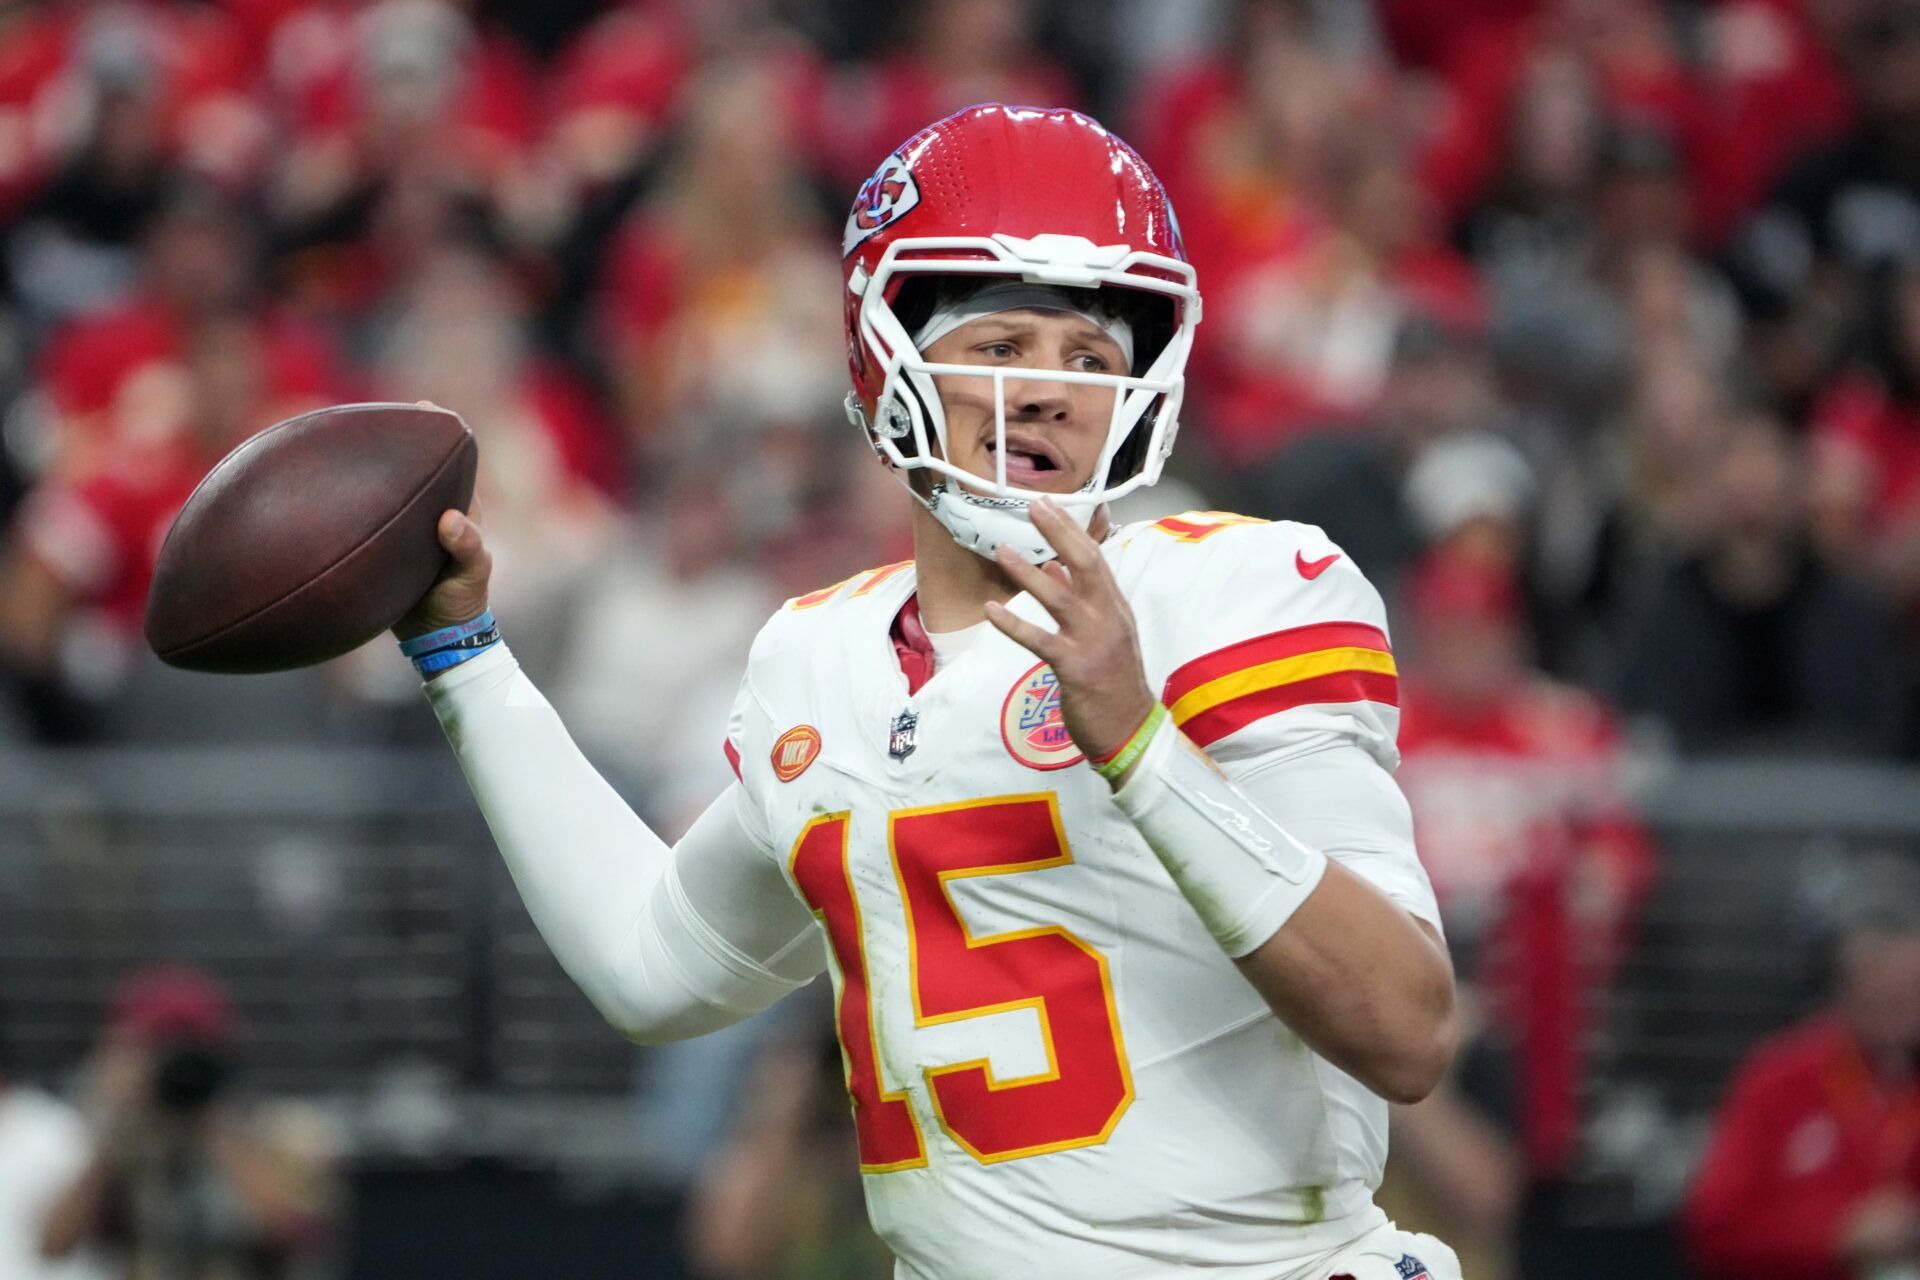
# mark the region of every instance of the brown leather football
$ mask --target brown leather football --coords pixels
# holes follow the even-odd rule
[[[435,532],[442,511],[470,505],[478,454],[473,437],[458,415],[443,409],[404,404],[356,404],[323,409],[284,421],[250,438],[221,461],[198,486],[176,519],[160,551],[147,603],[144,633],[155,654],[173,666],[208,672],[247,673],[275,671],[315,664],[348,652],[390,628],[427,592],[447,561]]]

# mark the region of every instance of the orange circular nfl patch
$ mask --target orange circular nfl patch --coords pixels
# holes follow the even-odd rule
[[[1019,762],[1037,770],[1051,770],[1065,767],[1083,760],[1083,754],[1073,742],[1064,724],[1057,678],[1046,663],[1039,663],[1024,674],[1009,693],[1002,710],[1001,731],[1007,750]]]
[[[821,748],[820,733],[810,725],[801,725],[786,731],[773,745],[770,758],[775,775],[781,782],[791,782],[801,774],[816,760]]]

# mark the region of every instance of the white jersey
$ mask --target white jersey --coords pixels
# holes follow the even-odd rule
[[[909,1278],[1162,1276],[1181,1265],[1270,1280],[1285,1261],[1322,1253],[1385,1222],[1370,1200],[1386,1156],[1387,1105],[1302,1044],[1237,971],[1064,731],[1052,672],[998,631],[979,639],[911,694],[889,635],[892,622],[916,587],[911,563],[873,570],[787,604],[758,637],[730,726],[728,747],[769,847],[826,932],[870,1214]],[[1147,673],[1183,730],[1237,779],[1338,749],[1364,770],[1397,763],[1395,677],[1381,601],[1362,573],[1314,527],[1199,513],[1119,529],[1102,548],[1134,610]],[[1423,919],[1438,922],[1430,888],[1408,842],[1365,840],[1326,851]],[[1009,605],[1017,615],[1051,625],[1024,594]]]

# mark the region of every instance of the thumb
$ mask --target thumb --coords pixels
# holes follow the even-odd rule
[[[465,567],[477,559],[485,547],[479,527],[470,517],[456,509],[448,509],[441,517],[436,530],[440,543],[459,566]]]

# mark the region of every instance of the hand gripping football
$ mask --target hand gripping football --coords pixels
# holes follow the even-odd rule
[[[447,509],[469,507],[477,468],[476,442],[458,415],[444,409],[406,404],[358,404],[322,409],[281,422],[243,442],[207,475],[179,513],[160,551],[146,609],[145,637],[156,654],[172,666],[207,672],[256,673],[313,665],[350,651],[394,625],[429,589],[448,560],[435,535],[438,518]]]

